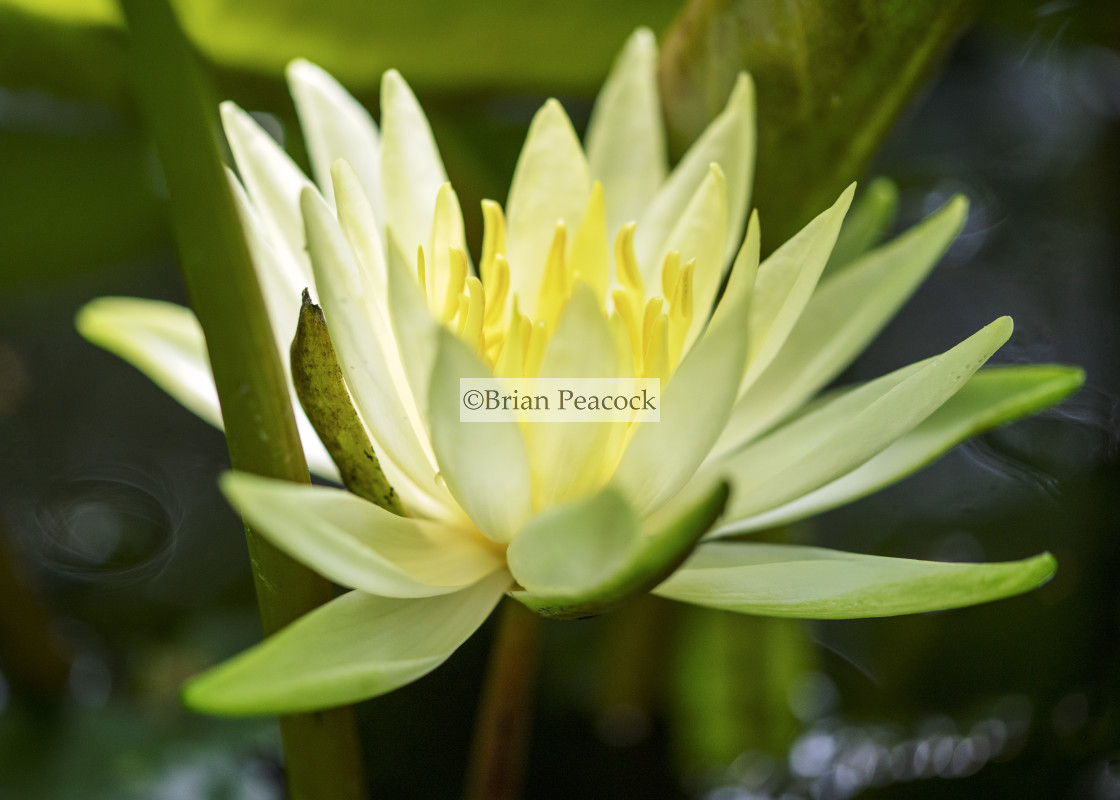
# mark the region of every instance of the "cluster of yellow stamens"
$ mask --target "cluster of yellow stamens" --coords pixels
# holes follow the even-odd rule
[[[632,365],[634,377],[668,379],[679,364],[694,317],[693,276],[695,260],[683,264],[677,251],[666,254],[661,269],[661,293],[647,297],[634,246],[635,222],[622,227],[615,237],[613,281],[606,244],[602,186],[595,182],[586,213],[569,245],[568,227],[558,220],[545,260],[534,315],[525,314],[517,293],[511,293],[510,266],[506,256],[506,221],[499,203],[483,200],[484,238],[478,277],[470,274],[468,257],[461,248],[448,247],[445,259],[426,260],[422,245],[417,256],[418,281],[434,315],[466,342],[503,378],[537,377],[549,338],[577,284],[586,284],[595,294],[612,330],[623,371]]]

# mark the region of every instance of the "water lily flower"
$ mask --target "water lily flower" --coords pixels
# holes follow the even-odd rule
[[[1049,554],[998,564],[939,563],[752,542],[739,534],[791,522],[861,497],[916,471],[970,435],[1056,402],[1080,385],[1080,371],[1056,366],[980,367],[1011,336],[1011,320],[999,318],[953,348],[869,382],[817,396],[865,347],[920,284],[961,228],[967,204],[959,197],[896,239],[826,269],[853,197],[853,188],[760,264],[758,215],[748,216],[755,129],[751,78],[741,74],[725,108],[676,166],[669,170],[655,78],[657,50],[652,34],[641,29],[628,40],[596,102],[583,146],[559,102],[548,100],[532,120],[505,207],[484,200],[485,238],[476,267],[466,247],[459,201],[446,176],[428,121],[402,76],[390,70],[381,83],[381,126],[325,72],[301,60],[287,72],[314,169],[311,182],[250,116],[228,102],[221,111],[240,177],[231,179],[281,353],[294,338],[305,286],[318,299],[355,414],[395,495],[375,501],[345,489],[296,485],[233,472],[221,480],[229,501],[274,544],[350,591],[188,685],[185,697],[197,709],[234,714],[289,712],[333,706],[386,693],[433,670],[476,630],[507,593],[544,616],[579,617],[602,612],[643,591],[712,608],[776,616],[820,618],[883,616],[957,607],[1012,595],[1044,583],[1055,567]],[[83,309],[78,324],[88,338],[128,359],[205,420],[221,423],[201,332],[189,310],[150,301],[107,297]],[[531,422],[511,416],[480,423],[460,422],[460,379],[651,378],[661,382],[660,422]],[[327,477],[340,474],[306,418],[299,414],[310,465]]]

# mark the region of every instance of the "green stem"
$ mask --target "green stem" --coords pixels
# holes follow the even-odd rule
[[[307,483],[309,477],[290,402],[290,394],[219,151],[216,105],[167,0],[120,0],[129,29],[138,100],[158,152],[168,188],[181,268],[193,307],[205,333],[213,375],[219,395],[231,462],[235,469],[269,477]],[[356,727],[351,708],[280,718],[290,797],[294,800],[361,800],[365,795]],[[330,583],[282,553],[245,527],[264,633],[269,635],[334,597]]]
[[[538,656],[541,618],[513,600],[506,599],[501,610],[497,636],[490,659],[482,695],[467,777],[465,800],[516,800],[520,795],[532,716],[532,705]]]

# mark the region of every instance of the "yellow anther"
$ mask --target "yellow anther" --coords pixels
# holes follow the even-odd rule
[[[468,268],[466,255],[463,250],[455,247],[448,247],[448,254],[449,258],[448,263],[449,268],[448,281],[440,313],[440,320],[447,323],[453,318],[459,308],[458,301],[460,296],[464,291]]]
[[[555,325],[570,289],[570,283],[565,264],[566,227],[562,221],[557,222],[547,256],[539,290],[537,306],[537,318],[545,320],[549,325]]]
[[[542,320],[538,320],[531,327],[524,368],[524,376],[528,378],[536,377],[540,369],[549,336],[548,325]]]
[[[470,275],[466,280],[467,294],[467,306],[465,312],[460,310],[462,328],[459,334],[479,355],[483,355],[483,323],[485,311],[484,289],[479,279]]]
[[[671,369],[675,369],[681,358],[684,344],[694,317],[694,299],[693,282],[695,267],[695,259],[686,263],[679,273],[671,297],[669,316],[669,363]]]
[[[488,330],[495,327],[501,328],[505,317],[506,305],[510,287],[510,270],[508,262],[504,255],[499,254],[495,257],[490,279],[483,278],[483,285],[486,292],[485,311],[485,324]]]
[[[671,251],[666,254],[662,267],[661,276],[661,282],[663,297],[672,299],[680,268],[680,253],[677,251]]]
[[[418,284],[423,295],[427,298],[426,274],[425,261],[423,246],[421,244],[417,249],[417,272]]]
[[[643,377],[653,379],[659,379],[664,382],[669,378],[668,325],[666,317],[662,314],[655,318],[643,355]]]
[[[624,324],[630,341],[630,345],[634,358],[634,366],[636,374],[641,372],[641,356],[643,351],[641,323],[638,316],[639,311],[633,300],[633,294],[624,290],[615,290],[612,295],[614,302],[615,311]]]
[[[481,262],[479,266],[480,274],[483,284],[489,288],[489,284],[495,280],[494,272],[497,265],[497,258],[506,254],[506,235],[504,215],[500,205],[492,200],[482,200],[482,207],[484,222],[484,233]]]
[[[664,316],[663,312],[664,302],[662,298],[658,297],[653,297],[647,303],[643,312],[642,325],[642,335],[643,347],[647,346],[655,320],[659,317]]]
[[[636,292],[638,305],[641,305],[644,295],[644,288],[639,266],[634,248],[634,238],[636,223],[632,222],[620,228],[615,241],[615,262],[616,276],[620,285],[628,290]]]

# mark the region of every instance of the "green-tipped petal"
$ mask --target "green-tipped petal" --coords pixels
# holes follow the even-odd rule
[[[818,216],[759,265],[747,327],[749,350],[748,369],[740,392],[770,364],[782,346],[808,303],[831,252],[856,189],[853,183],[843,193],[832,207]]]
[[[590,197],[591,179],[584,153],[566,112],[556,100],[550,98],[535,115],[516,166],[507,203],[507,254],[510,267],[511,294],[519,296],[522,313],[533,316],[548,252],[558,221],[565,223],[570,238],[579,226]]]
[[[785,545],[742,543],[713,543],[700,546],[692,558],[653,593],[670,599],[723,610],[771,616],[829,619],[893,616],[967,606],[1012,596],[1038,587],[1053,575],[1057,563],[1047,552],[1021,561],[986,564],[934,562],[862,555],[820,548]]]
[[[884,177],[879,177],[867,184],[855,200],[840,232],[825,270],[825,275],[832,275],[878,245],[894,223],[898,212],[899,192],[894,182]]]
[[[663,244],[713,162],[719,164],[725,175],[727,184],[728,223],[723,247],[724,261],[729,261],[738,247],[746,222],[755,151],[754,85],[748,74],[741,73],[725,108],[701,135],[670,174],[639,220],[635,236],[635,248],[640,265],[655,260],[656,254],[663,251]]]
[[[586,499],[549,509],[532,518],[513,540],[506,554],[510,570],[523,589],[513,595],[528,607],[547,617],[578,618],[604,612],[634,595],[651,589],[678,567],[699,539],[721,514],[728,495],[726,484],[718,484],[700,495],[694,496],[681,513],[671,518],[662,516],[652,521],[644,534],[639,518],[621,493],[609,487]]]
[[[856,500],[898,481],[931,463],[957,444],[989,429],[1035,412],[1059,402],[1080,387],[1084,379],[1083,370],[1064,366],[1032,365],[986,368],[975,374],[961,390],[918,426],[866,463],[840,478],[783,506],[736,523],[720,533],[737,533],[774,527],[805,518]]]
[[[641,27],[631,35],[615,62],[598,96],[589,122],[585,142],[591,177],[602,182],[605,192],[608,241],[613,242],[618,230],[625,224],[638,219],[664,180],[667,170],[666,144],[657,83],[657,47],[653,32]]]
[[[381,132],[381,159],[384,218],[378,220],[395,232],[411,264],[415,264],[416,246],[428,243],[438,190],[448,179],[427,119],[409,86],[396,70],[389,70],[382,76],[381,91],[382,127]]]
[[[354,591],[340,597],[305,616],[262,643],[188,682],[183,691],[184,704],[199,712],[234,716],[291,713],[329,708],[379,696],[424,676],[445,661],[485,620],[510,584],[504,569],[463,590],[451,594],[419,599],[385,598]]]
[[[249,195],[265,226],[269,239],[284,243],[292,257],[302,264],[307,272],[299,199],[301,191],[312,184],[279,145],[252,117],[231,101],[225,101],[220,108],[224,130],[235,159],[239,173]]]
[[[250,523],[284,552],[340,585],[387,597],[423,597],[452,592],[475,583],[503,566],[500,557],[475,533],[437,523],[397,516],[344,490],[302,485],[235,472],[224,475],[220,485],[228,500]]]
[[[966,384],[969,378],[1009,337],[1013,328],[1010,318],[1002,317],[942,355],[909,366],[857,388],[815,408],[766,437],[723,460],[712,462],[698,473],[697,480],[719,476],[730,478],[734,496],[728,508],[728,519],[733,522],[776,507],[816,489],[859,466],[919,424]]]
[[[726,453],[746,443],[794,411],[840,373],[865,348],[917,288],[958,233],[965,217],[968,203],[959,195],[928,219],[819,284],[778,354],[740,399],[714,454]]]
[[[486,422],[460,422],[460,378],[493,378],[493,374],[471,349],[451,332],[441,328],[439,332],[438,351],[431,379],[429,399],[432,441],[441,471],[442,480],[463,509],[483,534],[496,542],[508,542],[531,514],[531,502],[529,458],[519,425],[515,419]]]
[[[331,167],[337,159],[344,159],[352,168],[370,201],[377,219],[383,219],[384,212],[381,206],[381,145],[378,129],[370,115],[333,77],[317,66],[303,59],[296,59],[287,66],[286,75],[307,147],[316,181],[328,202],[334,206]]]

